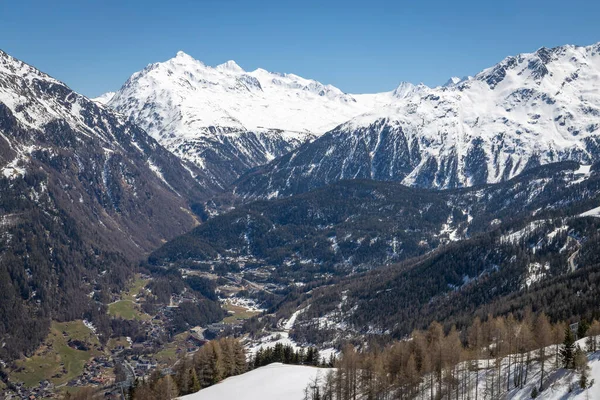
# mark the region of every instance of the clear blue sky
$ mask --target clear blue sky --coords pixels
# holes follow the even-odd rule
[[[587,45],[600,41],[600,1],[587,0],[453,1],[384,1],[374,0],[270,1],[200,0],[196,1],[80,0],[35,1],[25,0],[5,0],[0,2],[0,48],[65,82],[74,89],[89,96],[116,89],[133,73],[149,63],[169,59],[180,49],[212,66],[234,58],[246,71],[260,67],[276,72],[290,72],[337,86],[346,92],[359,93],[392,90],[401,81],[434,85],[442,84],[451,76],[471,75],[509,55],[567,43]]]

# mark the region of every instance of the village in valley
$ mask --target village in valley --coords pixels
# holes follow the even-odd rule
[[[61,393],[73,393],[83,388],[91,388],[109,398],[118,398],[138,381],[147,380],[155,370],[165,374],[172,373],[173,368],[183,357],[191,357],[208,340],[240,331],[245,320],[262,312],[252,300],[234,297],[239,291],[247,289],[249,284],[242,279],[234,276],[229,276],[219,288],[219,301],[227,312],[222,321],[200,326],[196,326],[175,334],[170,331],[170,321],[181,303],[197,301],[195,296],[187,291],[171,297],[169,304],[157,306],[152,315],[143,311],[145,296],[151,292],[146,286],[153,279],[148,275],[137,274],[127,291],[115,297],[108,307],[108,313],[112,319],[122,320],[125,325],[135,326],[133,330],[140,333],[135,337],[128,336],[112,337],[103,346],[100,342],[96,327],[89,321],[81,320],[61,323],[53,321],[50,334],[34,355],[5,366],[9,372],[2,385],[12,389],[8,398],[21,399],[61,398]],[[191,274],[198,273],[190,270],[183,273]],[[250,284],[253,289],[256,284]]]

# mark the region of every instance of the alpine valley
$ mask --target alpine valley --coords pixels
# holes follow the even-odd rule
[[[402,83],[391,92],[350,95],[335,87],[292,74],[244,70],[232,60],[212,68],[180,51],[168,61],[151,64],[133,75],[117,90],[91,100],[37,69],[0,51],[0,389],[7,398],[48,397],[158,399],[189,395],[193,398],[219,398],[243,391],[251,398],[263,398],[256,388],[278,375],[269,398],[354,399],[530,398],[534,392],[552,400],[600,392],[583,377],[588,358],[600,380],[596,342],[600,329],[600,43],[584,47],[569,45],[509,57],[471,77],[453,78],[440,88]]]

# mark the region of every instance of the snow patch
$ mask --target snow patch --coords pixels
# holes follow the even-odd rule
[[[330,369],[305,366],[289,365],[274,363],[237,376],[231,377],[217,384],[190,395],[180,397],[180,399],[191,400],[212,400],[233,399],[256,400],[302,400],[304,396],[304,389],[318,375],[323,379]]]

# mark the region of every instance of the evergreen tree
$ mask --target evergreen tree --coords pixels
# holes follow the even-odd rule
[[[234,344],[234,357],[235,369],[234,374],[237,375],[241,374],[247,371],[248,367],[245,350],[242,344],[237,340],[236,340]]]
[[[586,336],[588,331],[590,327],[590,323],[585,320],[581,320],[578,325],[577,334],[577,339],[582,339]]]
[[[179,390],[180,394],[184,394],[183,395],[191,393],[190,382],[191,377],[190,372],[193,368],[191,367],[190,362],[185,355],[179,361],[175,369],[175,381]]]
[[[573,333],[569,326],[567,324],[565,331],[564,340],[560,352],[560,356],[563,367],[567,369],[573,369],[574,367],[573,360],[574,362],[575,348],[575,341]]]
[[[536,386],[534,386],[531,393],[531,398],[533,399],[537,398],[539,393],[538,394],[538,390]]]

